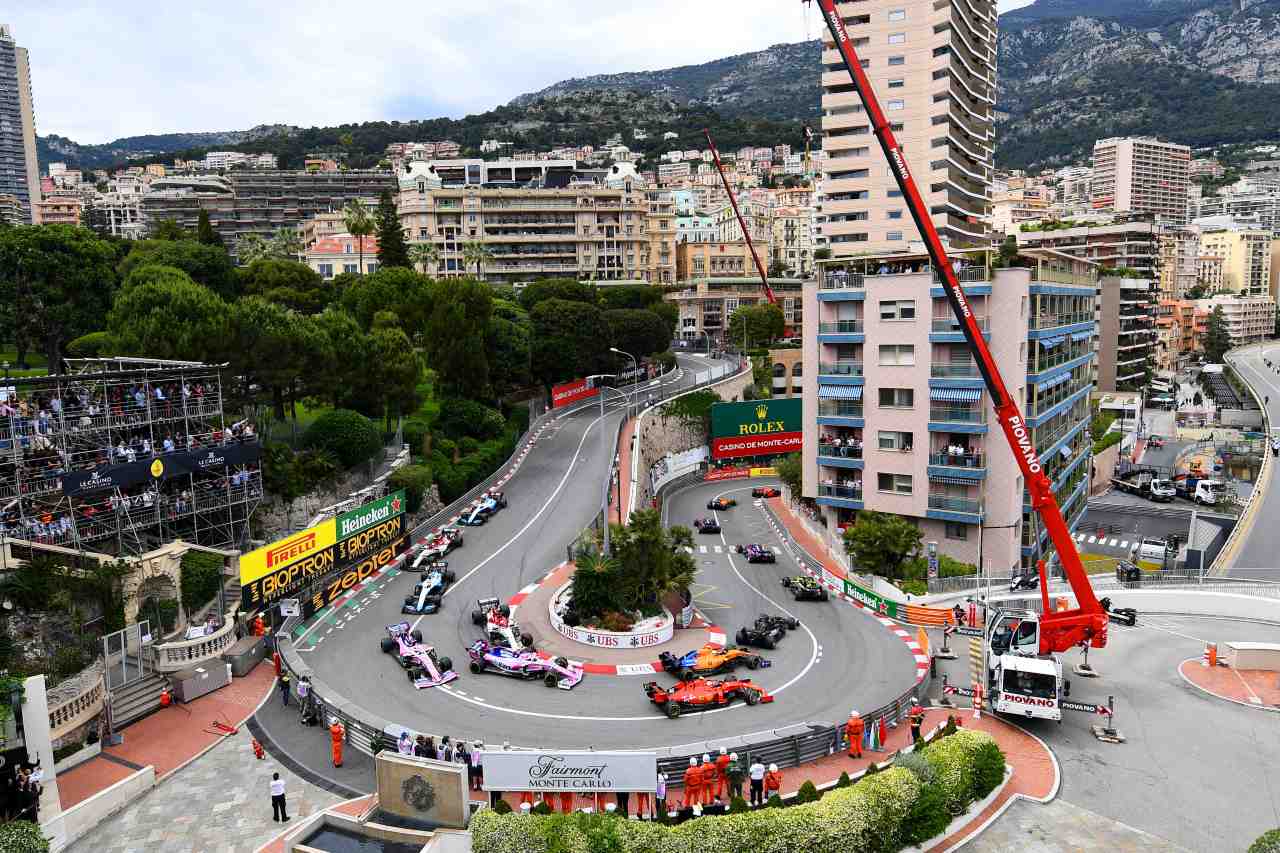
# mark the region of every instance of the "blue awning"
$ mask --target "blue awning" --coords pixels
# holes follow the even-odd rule
[[[1068,337],[1065,335],[1061,335],[1048,338],[1040,339],[1039,342],[1044,349],[1051,349],[1065,342]]]
[[[1095,334],[1091,331],[1084,332],[1079,332],[1071,335],[1071,340],[1077,342],[1090,339]]]
[[[1036,383],[1036,389],[1042,392],[1052,389],[1070,380],[1072,373],[1068,371]]]
[[[960,402],[971,403],[980,401],[982,391],[978,389],[956,388],[930,388],[930,400],[940,402]]]
[[[818,391],[818,399],[853,400],[862,400],[863,386],[845,385],[820,385]]]

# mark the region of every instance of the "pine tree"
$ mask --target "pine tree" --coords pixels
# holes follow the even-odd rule
[[[225,248],[222,238],[212,226],[207,211],[202,208],[199,213],[196,235],[197,242],[207,245],[214,245],[220,247]]]
[[[380,197],[378,208],[376,213],[379,268],[396,267],[412,268],[407,244],[394,202],[389,191],[383,191]]]
[[[1214,307],[1208,318],[1203,348],[1205,353],[1206,362],[1216,364],[1222,362],[1223,356],[1232,346],[1229,333],[1227,329],[1221,305]]]

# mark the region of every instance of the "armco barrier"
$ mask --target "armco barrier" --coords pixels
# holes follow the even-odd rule
[[[1234,528],[1209,569],[1210,574],[1223,574],[1233,565],[1239,551],[1252,529],[1259,508],[1265,499],[1274,467],[1272,455],[1263,447],[1262,463],[1253,488]],[[1268,410],[1259,398],[1258,394],[1236,368],[1230,357],[1261,344],[1256,344],[1234,350],[1226,355],[1226,360],[1249,392],[1263,415],[1263,430],[1266,435],[1271,435],[1271,424]]]

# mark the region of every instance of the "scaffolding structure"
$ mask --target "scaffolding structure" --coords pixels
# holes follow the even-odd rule
[[[6,539],[121,556],[138,556],[177,538],[211,547],[236,548],[247,543],[248,522],[262,497],[261,450],[252,425],[245,421],[227,425],[223,409],[220,365],[132,358],[66,359],[67,374],[7,380],[0,394],[0,532]]]

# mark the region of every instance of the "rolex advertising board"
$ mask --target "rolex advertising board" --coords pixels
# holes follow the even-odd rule
[[[713,459],[739,458],[799,452],[802,445],[802,400],[798,398],[777,399],[713,404],[711,412],[711,445]]]

